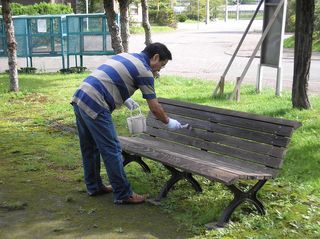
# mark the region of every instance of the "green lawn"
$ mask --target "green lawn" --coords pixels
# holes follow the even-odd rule
[[[287,48],[294,48],[295,40],[294,41],[294,36],[292,36],[284,40],[284,47]],[[320,52],[320,40],[315,38],[313,41],[313,49],[311,49],[315,52]]]
[[[152,33],[167,32],[173,31],[176,29],[168,26],[162,26],[152,25],[151,27],[151,31]],[[144,33],[144,30],[142,26],[131,26],[130,29],[130,33],[133,34],[140,34]]]
[[[19,238],[18,229],[30,235],[36,232],[42,237],[56,235],[62,238],[73,238],[77,235],[98,235],[104,238],[109,234],[99,220],[103,217],[104,204],[102,199],[87,202],[84,193],[79,196],[74,188],[83,193],[82,173],[78,142],[76,138],[73,111],[68,101],[86,74],[73,74],[69,75],[51,74],[20,75],[20,93],[8,93],[8,76],[0,73],[0,187],[0,238],[4,238],[9,229],[16,233],[11,238]],[[201,177],[197,177],[205,192],[195,195],[189,184],[181,182],[169,195],[162,205],[156,208],[145,205],[128,209],[110,207],[113,214],[130,213],[134,210],[160,210],[163,214],[158,221],[151,218],[144,228],[151,228],[157,224],[164,230],[147,238],[176,238],[176,236],[163,236],[165,231],[169,231],[172,224],[183,238],[264,238],[320,238],[320,143],[319,139],[320,127],[320,96],[310,96],[312,110],[292,110],[290,93],[285,91],[282,97],[276,97],[272,88],[257,95],[253,86],[242,86],[240,103],[220,98],[212,99],[211,94],[215,86],[214,82],[176,77],[161,77],[156,83],[157,96],[230,109],[301,121],[302,125],[294,134],[281,172],[278,178],[267,183],[260,192],[259,196],[266,205],[267,216],[259,216],[249,208],[243,207],[236,210],[232,218],[232,222],[226,228],[207,232],[203,225],[218,218],[221,211],[231,199],[231,194],[223,185],[211,182]],[[130,182],[137,193],[148,193],[155,196],[168,176],[166,170],[157,163],[147,160],[153,172],[149,175],[144,174],[137,165],[129,165],[126,169]],[[42,187],[35,193],[48,195],[48,208],[34,214],[34,218],[52,219],[54,223],[49,228],[41,222],[44,229],[34,229],[22,218],[27,217],[23,210],[37,211],[36,202],[26,202],[26,197],[33,193],[34,182],[42,182]],[[138,238],[136,222],[131,222],[131,226],[104,225],[114,234],[109,238]],[[119,135],[128,135],[126,122],[129,112],[124,108],[114,112],[113,116]],[[139,91],[132,97],[139,102],[144,113],[148,111]],[[176,220],[163,226],[166,216]],[[233,86],[227,83],[225,92],[231,92]],[[2,218],[9,220],[10,224],[2,223]],[[76,214],[71,210],[77,205]],[[64,190],[70,190],[66,195]]]

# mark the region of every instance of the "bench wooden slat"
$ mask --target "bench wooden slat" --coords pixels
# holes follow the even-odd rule
[[[289,126],[294,128],[295,129],[301,126],[301,122],[293,121],[285,119],[277,118],[250,113],[243,112],[225,109],[213,107],[211,106],[207,106],[191,103],[184,102],[170,99],[158,98],[159,102],[164,105],[166,104],[168,105],[172,105],[187,108],[193,109],[205,112],[217,113],[225,115],[235,116],[241,118],[245,118],[252,119],[263,122],[273,123],[285,126]]]
[[[173,114],[169,113],[168,116],[174,118],[178,120],[183,124],[188,123],[194,128],[198,128],[214,132],[231,136],[245,139],[280,147],[286,147],[290,141],[290,138],[286,138],[286,137],[269,134],[256,131],[252,131],[245,129],[233,127],[227,127],[227,126],[196,119],[183,117]]]
[[[153,159],[170,166],[178,168],[187,172],[196,173],[210,179],[218,180],[223,182],[227,184],[230,184],[239,179],[250,179],[265,178],[265,174],[254,173],[232,172],[227,167],[210,162],[200,159],[192,157],[188,155],[184,155],[175,152],[171,150],[167,150],[162,147],[156,147],[160,145],[155,145],[150,142],[152,141],[140,141],[136,139],[119,137],[121,144],[123,148],[127,152],[133,151],[133,153],[137,154],[137,151],[139,155]],[[271,177],[271,174],[266,176]],[[156,144],[159,142],[155,142]]]
[[[171,141],[175,141],[210,151],[240,159],[261,164],[277,168],[281,166],[282,159],[277,158],[273,158],[269,156],[254,153],[247,151],[240,150],[236,148],[227,147],[211,142],[209,142],[195,138],[189,137],[176,133],[172,131],[166,131],[157,129],[147,126],[147,133],[151,135],[166,139],[170,139]]]
[[[280,147],[276,147],[272,145],[264,144],[255,141],[251,141],[241,138],[231,137],[227,135],[219,134],[219,133],[193,127],[191,131],[187,129],[183,129],[179,130],[179,134],[182,134],[187,136],[199,138],[212,142],[218,143],[224,145],[228,145],[237,148],[247,150],[258,153],[268,155],[275,157],[282,158],[284,153],[284,148]],[[166,129],[166,126],[152,115],[150,115],[147,122],[149,126],[157,128]],[[196,124],[192,124],[190,125],[197,126]],[[184,119],[182,122],[186,122]]]
[[[176,115],[180,115],[203,120],[224,125],[227,125],[239,128],[253,130],[258,132],[262,132],[275,134],[288,137],[292,134],[293,128],[291,127],[268,123],[249,119],[240,118],[232,116],[226,115],[222,115],[210,112],[204,112],[197,110],[184,108],[180,107],[181,108],[170,105],[161,105],[167,113],[172,113]]]
[[[277,169],[270,168],[263,165],[256,164],[244,161],[235,160],[231,158],[219,155],[192,147],[184,145],[171,141],[166,140],[159,138],[143,134],[138,137],[140,138],[136,138],[140,143],[140,140],[150,142],[157,142],[159,147],[174,151],[183,155],[190,155],[193,157],[218,164],[227,168],[232,172],[239,172],[246,174],[250,174],[257,173],[261,174],[268,179],[271,175],[273,177],[277,175],[278,171]]]

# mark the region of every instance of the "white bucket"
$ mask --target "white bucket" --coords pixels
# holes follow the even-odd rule
[[[131,110],[131,116],[127,118],[127,122],[130,134],[132,135],[137,134],[139,134],[145,131],[146,131],[146,117],[141,113],[140,106],[139,109],[139,115],[133,116],[133,110]]]

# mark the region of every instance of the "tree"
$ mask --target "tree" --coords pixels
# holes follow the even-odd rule
[[[129,26],[129,7],[130,1],[128,0],[119,0],[120,15],[121,33],[122,44],[125,52],[128,52],[129,48],[129,39],[130,35]]]
[[[14,30],[11,12],[10,4],[10,0],[1,0],[2,6],[2,11],[3,17],[5,24],[5,28],[7,40],[8,52],[8,63],[9,67],[10,83],[10,91],[18,92],[19,90],[18,72],[17,69],[17,44],[15,39]]]
[[[124,51],[124,49],[122,45],[122,42],[120,34],[120,30],[116,20],[116,14],[114,8],[114,0],[104,0],[104,6],[107,19],[108,28],[111,36],[111,43],[112,47],[116,54],[120,53]]]
[[[141,0],[142,10],[142,23],[145,33],[145,45],[148,45],[152,43],[151,36],[151,29],[149,21],[148,12],[148,0]]]
[[[296,0],[296,15],[295,38],[295,48],[294,67],[294,71],[292,93],[292,103],[294,108],[307,109],[311,107],[308,97],[307,93],[312,50],[312,44],[314,24],[314,20],[315,0]]]
[[[218,13],[218,7],[221,6],[225,5],[225,1],[223,0],[208,0],[210,1],[204,0],[194,0],[190,0],[190,4],[188,5],[186,15],[187,13],[188,18],[196,20],[198,19],[198,2],[199,4],[199,20],[202,21],[206,19],[206,9],[207,3],[210,8],[208,9],[209,11],[209,18],[213,17],[215,19]]]

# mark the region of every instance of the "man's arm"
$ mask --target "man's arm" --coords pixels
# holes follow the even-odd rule
[[[150,111],[161,121],[165,124],[168,124],[169,122],[169,118],[166,114],[162,107],[156,98],[154,99],[147,99],[147,101]]]

